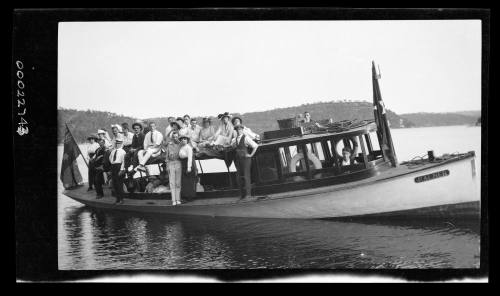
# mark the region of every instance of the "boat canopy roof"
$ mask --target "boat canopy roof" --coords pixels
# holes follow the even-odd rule
[[[355,127],[339,131],[331,131],[327,130],[321,131],[315,131],[298,136],[294,136],[278,139],[270,139],[260,144],[260,147],[265,148],[270,148],[278,146],[283,146],[292,145],[303,142],[311,142],[320,141],[325,138],[338,137],[349,137],[358,135],[362,134],[366,134],[377,130],[376,124],[372,121],[367,121],[362,124]]]

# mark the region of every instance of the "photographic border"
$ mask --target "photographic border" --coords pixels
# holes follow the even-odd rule
[[[101,276],[149,274],[154,275],[192,275],[207,276],[225,281],[282,278],[290,276],[323,275],[387,276],[412,280],[434,281],[452,279],[486,277],[489,272],[489,255],[488,158],[488,113],[490,58],[490,9],[365,9],[343,8],[270,8],[263,8],[117,9],[17,9],[13,11],[12,40],[11,85],[15,210],[16,252],[16,278],[29,281],[51,281],[89,279]],[[203,21],[326,20],[408,20],[458,19],[478,19],[482,21],[482,111],[481,216],[480,269],[395,269],[391,270],[377,269],[306,270],[298,269],[264,270],[143,270],[95,270],[68,271],[58,270],[57,213],[57,94],[58,22],[93,21]],[[16,131],[18,124],[18,107],[16,102],[17,72],[16,61],[22,61],[25,70],[23,80],[25,87],[27,109],[25,118],[30,133],[20,136]]]

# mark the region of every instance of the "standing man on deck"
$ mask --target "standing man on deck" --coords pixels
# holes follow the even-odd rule
[[[115,149],[111,151],[109,158],[111,164],[111,168],[112,182],[116,200],[115,204],[123,204],[123,197],[124,193],[123,188],[123,178],[125,171],[124,162],[125,154],[126,154],[122,147],[123,145],[123,137],[120,135],[114,139],[115,145]]]
[[[256,152],[258,147],[258,144],[254,142],[251,138],[245,135],[243,131],[244,130],[244,126],[240,124],[233,126],[237,133],[236,137],[232,139],[231,145],[236,149],[236,155],[234,160],[237,171],[237,177],[238,185],[240,189],[241,193],[241,198],[250,197],[251,195],[251,164],[252,158]],[[249,149],[252,151],[249,153]]]
[[[99,199],[103,197],[103,189],[102,187],[104,183],[104,173],[103,162],[106,151],[105,143],[105,139],[99,139],[98,142],[99,146],[96,150],[94,155],[89,162],[89,168],[91,167],[93,171],[93,178],[94,178],[93,182],[95,187],[96,193],[96,199]]]

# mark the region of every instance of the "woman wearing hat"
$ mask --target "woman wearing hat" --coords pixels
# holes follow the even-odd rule
[[[260,136],[252,131],[251,130],[251,129],[245,126],[243,128],[243,132],[246,136],[251,138],[253,140],[260,140]],[[239,117],[234,117],[231,121],[233,125],[234,126],[238,125],[242,125],[242,119]],[[235,129],[233,136],[233,138],[236,137],[237,133]]]
[[[166,133],[165,144],[168,144],[172,139],[172,134],[174,131],[178,133],[182,127],[183,125],[183,121],[179,120],[181,118],[173,119],[173,120],[174,121],[170,122],[170,129],[165,130],[169,132]]]
[[[197,171],[197,169],[193,153],[193,149],[189,142],[190,142],[190,137],[187,135],[179,136],[180,143],[179,156],[181,160],[182,171],[181,184],[181,196],[186,199],[191,199],[196,197]]]
[[[202,129],[200,130],[198,140],[199,138],[199,142],[198,146],[201,147],[205,147],[209,145],[214,140],[215,130],[213,126],[212,127],[210,118],[206,117],[202,119]]]
[[[111,142],[114,147],[115,145],[114,141],[122,132],[122,127],[120,125],[116,124],[112,124],[111,127]],[[122,140],[124,140],[123,137]]]
[[[109,136],[109,135],[105,129],[99,129],[97,132],[99,139],[103,139],[105,142],[105,146],[107,150],[112,149],[113,147],[113,143],[112,145],[111,140]]]
[[[230,117],[231,117],[228,112],[221,114],[220,113],[218,117],[221,121],[221,125],[220,123],[219,127],[214,136],[214,139],[211,144],[214,145],[221,145],[226,146],[230,145],[233,134],[234,128],[230,121]]]
[[[171,192],[172,205],[176,205],[181,203],[181,186],[182,166],[180,158],[179,153],[181,146],[179,140],[179,135],[178,131],[174,130],[170,133],[171,139],[166,148],[166,162],[169,179],[169,183]]]
[[[94,169],[93,169],[91,160],[92,160],[94,156],[96,151],[99,147],[99,145],[97,142],[98,138],[97,135],[92,134],[86,139],[89,141],[89,145],[87,147],[87,153],[89,166],[88,173],[88,182],[89,184],[88,191],[93,190],[94,178]]]
[[[191,138],[191,129],[190,129],[188,124],[186,124],[184,119],[182,117],[178,117],[176,121],[179,126],[180,127],[178,133],[179,131],[179,137],[182,136],[187,136]]]

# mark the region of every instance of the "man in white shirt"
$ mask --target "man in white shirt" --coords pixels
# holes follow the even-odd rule
[[[122,147],[123,145],[123,137],[120,135],[114,139],[115,145],[115,149],[112,150],[109,157],[109,160],[111,164],[111,169],[112,183],[116,200],[115,204],[123,204],[123,197],[124,193],[123,188],[123,176],[125,171],[124,164],[125,152]]]
[[[130,132],[128,122],[127,124],[126,122],[121,124],[123,137],[123,148],[127,153],[132,143],[133,137],[133,133]]]
[[[136,168],[139,170],[146,171],[145,165],[146,163],[152,155],[158,153],[161,149],[161,145],[163,141],[163,137],[162,133],[156,130],[156,125],[154,122],[150,122],[149,125],[150,131],[145,135],[144,142],[144,150],[139,151],[138,154],[139,166]]]
[[[190,127],[192,131],[192,134],[191,141],[197,143],[199,142],[199,135],[202,128],[200,127],[202,126],[197,125],[197,121],[194,117],[192,120],[191,118],[191,123]]]
[[[237,133],[236,137],[232,139],[231,144],[236,150],[236,154],[234,162],[237,170],[236,174],[238,183],[241,193],[241,198],[250,197],[251,195],[251,160],[258,148],[258,144],[253,141],[250,137],[246,136],[243,132],[245,126],[239,124],[234,127]],[[249,149],[252,151],[249,154]]]

